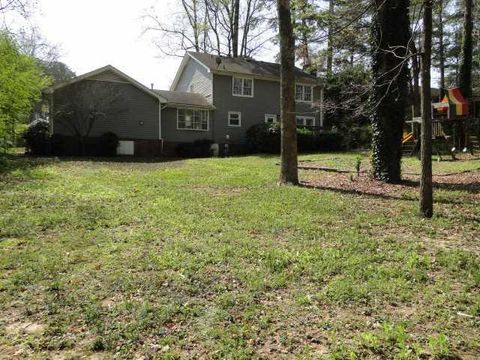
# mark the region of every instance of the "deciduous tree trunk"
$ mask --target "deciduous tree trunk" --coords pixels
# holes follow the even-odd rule
[[[430,73],[431,69],[432,30],[432,0],[424,0],[424,15],[423,19],[424,31],[422,65],[422,115],[421,138],[421,168],[420,191],[420,210],[422,217],[431,218],[433,214],[433,201],[432,178],[432,164],[431,160],[432,152],[432,132],[431,109],[431,77]]]
[[[372,129],[372,159],[373,173],[375,178],[382,181],[394,183],[401,180],[402,135],[408,101],[408,43],[410,39],[410,29],[408,12],[409,0],[375,0],[375,11],[372,22],[372,58],[373,88],[371,99],[372,113],[371,117]]]
[[[473,0],[464,0],[464,18],[462,40],[461,60],[459,74],[459,85],[465,97],[470,98],[472,90],[472,67],[473,45]]]
[[[291,19],[290,0],[277,0],[280,38],[281,76],[281,163],[280,184],[298,184],[297,134],[296,131],[295,108],[295,101],[294,96],[295,92],[294,65],[294,45],[293,28]]]
[[[232,56],[234,57],[238,57],[239,51],[238,52],[239,36],[239,18],[240,4],[240,0],[233,0],[233,10],[232,43]]]

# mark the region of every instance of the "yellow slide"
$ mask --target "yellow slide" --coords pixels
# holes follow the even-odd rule
[[[412,140],[413,140],[414,137],[413,132],[409,132],[411,133],[404,133],[402,140],[402,144],[404,144]]]

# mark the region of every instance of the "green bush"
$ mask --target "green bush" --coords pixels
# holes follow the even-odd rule
[[[109,157],[116,156],[117,152],[117,149],[119,145],[119,141],[118,137],[115,133],[111,132],[106,132],[101,136],[100,141],[100,155]]]
[[[280,128],[278,123],[269,124],[265,123],[261,123],[252,126],[247,130],[246,135],[247,147],[250,152],[259,153],[280,153]]]
[[[345,149],[343,145],[344,141],[344,137],[341,133],[337,132],[324,132],[326,133],[321,133],[317,135],[317,146],[316,150],[319,151],[329,152],[330,151],[341,151]]]
[[[212,141],[208,139],[202,139],[189,143],[182,143],[178,145],[176,151],[178,156],[188,158],[196,158],[211,157],[213,153],[211,149]]]
[[[107,132],[98,137],[92,137],[85,139],[86,154],[82,154],[82,146],[79,138],[57,134],[53,134],[50,138],[50,147],[52,155],[63,156],[79,156],[83,155],[90,156],[100,156],[111,157],[116,156],[116,152],[119,144],[119,139],[115,133],[111,132]]]
[[[309,152],[316,151],[318,147],[318,136],[311,130],[307,128],[297,128],[297,133],[298,151],[301,152]]]
[[[23,135],[25,142],[27,152],[33,155],[46,155],[50,152],[49,129],[49,122],[43,119],[39,119],[34,121],[29,125],[27,129]]]
[[[344,129],[343,131],[338,131],[343,134],[344,138],[344,147],[349,150],[352,149],[366,149],[370,148],[371,144],[372,135],[371,126],[369,125],[364,125],[360,126],[354,125],[348,129]]]
[[[281,132],[278,124],[267,124],[263,123],[252,126],[248,129],[246,134],[247,138],[247,145],[250,152],[257,153],[272,153],[277,154],[280,152]],[[329,151],[339,151],[343,149],[343,145],[344,139],[341,133],[331,132],[319,133],[307,128],[298,127],[297,130],[298,152]]]

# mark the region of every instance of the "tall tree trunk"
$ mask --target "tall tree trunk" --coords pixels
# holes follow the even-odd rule
[[[401,160],[402,152],[401,143],[408,99],[408,66],[407,62],[408,44],[410,37],[410,31],[408,11],[409,5],[409,0],[375,0],[376,7],[372,22],[372,57],[373,89],[370,100],[373,112],[371,116],[372,130],[372,159],[373,173],[375,178],[382,181],[395,183],[401,181]]]
[[[290,0],[277,0],[280,40],[281,74],[281,163],[280,184],[298,184],[297,134],[296,131],[294,88],[295,84],[294,73],[294,45],[293,28],[291,19]]]
[[[432,0],[424,0],[424,15],[423,19],[424,33],[423,47],[422,66],[422,115],[421,138],[421,168],[420,191],[420,210],[422,217],[431,218],[433,214],[433,201],[432,178],[432,132],[431,109],[431,81],[430,77],[431,65],[432,33]]]
[[[470,98],[472,94],[472,66],[473,44],[473,0],[464,0],[464,18],[462,38],[461,60],[459,74],[459,85],[465,97]]]
[[[305,30],[302,30],[300,36],[298,36],[300,43],[299,47],[300,53],[302,60],[302,69],[305,71],[309,71],[311,67],[311,61],[309,49],[309,40]],[[303,0],[300,6],[302,8],[300,9],[301,13],[305,13],[307,4],[307,2]],[[308,29],[308,25],[306,19],[302,15],[302,29]]]
[[[330,75],[333,73],[333,28],[334,20],[333,22],[334,10],[334,0],[328,0],[329,2],[329,16],[330,16],[328,29],[327,42],[327,74]]]
[[[233,0],[233,22],[231,31],[232,35],[232,56],[234,57],[238,57],[239,51],[238,53],[239,35],[239,18],[240,4],[240,0]]]
[[[444,34],[443,18],[444,6],[444,0],[439,0],[439,16],[438,21],[439,53],[439,61],[440,83],[440,100],[443,98],[446,92],[445,85],[445,57]]]
[[[247,50],[248,39],[248,35],[250,30],[250,26],[252,13],[252,0],[247,0],[246,7],[246,11],[245,20],[243,28],[242,41],[241,45],[240,56],[247,56],[248,48]]]

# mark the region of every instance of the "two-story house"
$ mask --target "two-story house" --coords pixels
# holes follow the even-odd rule
[[[64,122],[55,120],[55,110],[68,106],[72,98],[72,89],[87,81],[90,87],[115,87],[120,95],[118,107],[123,111],[112,112],[93,124],[88,136],[96,137],[108,131],[116,134],[121,140],[119,150],[119,154],[144,155],[157,155],[161,152],[171,155],[178,144],[203,139],[208,139],[214,142],[217,148],[226,143],[239,150],[245,143],[247,130],[253,125],[263,122],[279,121],[280,107],[280,64],[265,62],[250,59],[225,57],[201,53],[187,52],[184,57],[169,91],[148,88],[110,65],[78,77],[50,89],[51,98],[52,128],[53,133],[74,136],[70,126]],[[323,90],[317,78],[296,68],[296,116],[298,125],[312,127],[323,127]]]

